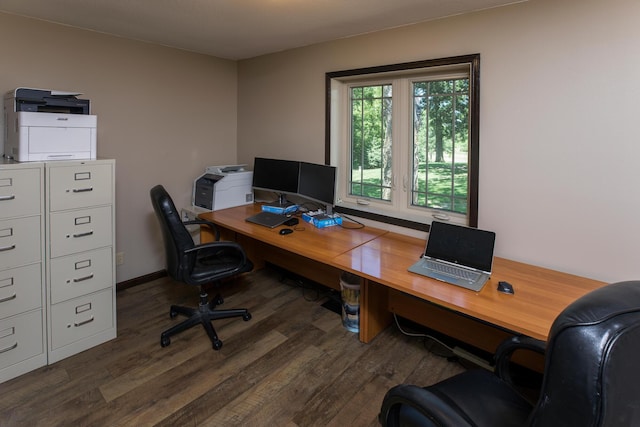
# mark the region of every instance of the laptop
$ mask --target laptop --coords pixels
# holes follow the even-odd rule
[[[425,251],[418,262],[409,267],[408,271],[475,291],[480,291],[491,275],[495,238],[494,232],[448,223],[434,221],[431,225]]]
[[[290,218],[285,215],[275,213],[266,211],[262,211],[258,213],[245,219],[246,221],[271,228],[274,228],[283,224]]]

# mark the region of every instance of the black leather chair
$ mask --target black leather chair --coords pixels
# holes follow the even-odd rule
[[[518,337],[505,341],[496,352],[496,374],[483,370],[471,370],[424,388],[412,385],[399,385],[389,390],[383,400],[379,420],[383,426],[430,426],[473,427],[532,426],[545,427],[640,426],[640,281],[629,281],[609,285],[591,292],[567,307],[553,323],[546,348],[544,342],[528,338]],[[540,395],[537,402],[530,402],[517,391],[509,374],[509,358],[515,349],[526,348],[545,354],[545,366]]]
[[[185,315],[188,319],[161,333],[161,344],[163,348],[169,345],[171,336],[198,324],[202,324],[216,351],[222,347],[222,343],[211,323],[211,320],[234,317],[241,317],[246,321],[251,320],[251,314],[245,309],[215,310],[216,306],[223,303],[223,298],[218,294],[210,302],[205,288],[211,284],[217,284],[222,280],[253,270],[253,265],[240,245],[234,242],[219,241],[219,232],[214,223],[202,220],[182,221],[171,198],[162,185],[157,185],[150,190],[151,201],[160,223],[165,247],[167,272],[170,277],[177,281],[200,287],[200,300],[198,308],[194,308],[172,305],[170,309],[170,317],[175,318],[178,314]],[[185,226],[192,224],[207,225],[214,230],[215,242],[195,245],[191,236]]]

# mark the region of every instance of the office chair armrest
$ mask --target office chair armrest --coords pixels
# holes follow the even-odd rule
[[[201,219],[197,219],[193,220],[185,221],[182,223],[185,225],[205,225],[211,228],[214,233],[215,237],[215,241],[219,241],[220,239],[220,233],[218,227],[212,222],[207,220]]]
[[[194,253],[197,255],[198,252],[204,251],[212,249],[219,250],[230,249],[236,251],[241,257],[242,264],[245,264],[247,261],[246,253],[240,244],[230,241],[216,241],[197,245],[192,248],[188,249],[183,252],[186,255]]]
[[[512,355],[517,350],[529,350],[544,355],[546,350],[546,342],[544,341],[521,335],[522,336],[514,336],[503,341],[498,347],[494,356],[495,364],[495,372],[497,376],[509,384],[513,384],[509,370],[509,366]]]
[[[445,401],[437,395],[426,389],[410,384],[401,384],[390,389],[384,397],[379,416],[379,421],[383,426],[392,427],[403,425],[400,421],[400,409],[405,406],[402,416],[402,421],[411,425],[419,425],[427,427],[446,426],[459,427],[470,426],[467,420],[456,411],[449,401]]]

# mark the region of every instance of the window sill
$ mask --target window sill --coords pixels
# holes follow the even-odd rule
[[[390,216],[379,213],[357,209],[342,205],[336,205],[333,211],[343,214],[363,218],[374,221],[420,231],[428,232],[430,227],[429,224],[419,222]]]

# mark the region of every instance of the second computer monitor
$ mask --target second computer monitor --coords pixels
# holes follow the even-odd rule
[[[330,214],[335,201],[335,190],[336,168],[333,166],[310,163],[304,162],[300,162],[300,166],[298,186],[298,194],[306,198],[326,206],[326,213]]]

